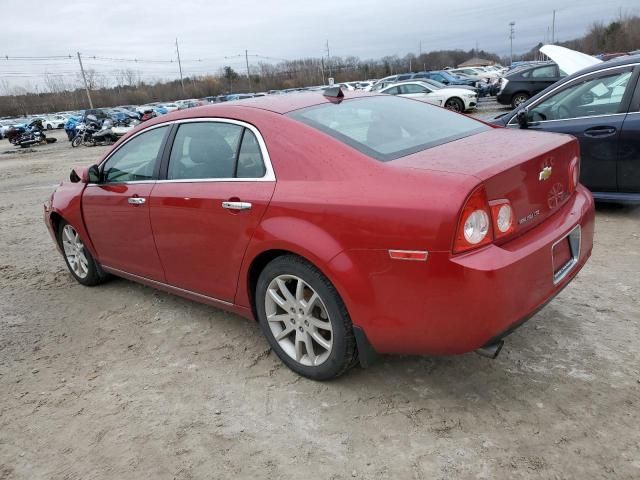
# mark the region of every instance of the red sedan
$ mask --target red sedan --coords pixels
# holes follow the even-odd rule
[[[496,356],[504,336],[540,309],[572,280],[591,255],[594,224],[593,199],[579,182],[579,148],[576,139],[563,135],[497,128],[441,108],[408,99],[381,95],[348,95],[327,92],[264,97],[175,112],[143,124],[119,141],[96,166],[72,172],[70,181],[60,185],[45,206],[45,221],[74,278],[83,285],[97,285],[113,274],[258,320],[274,351],[290,369],[312,379],[328,379],[341,374],[356,363],[367,364],[376,353],[425,354],[457,354],[476,350]]]

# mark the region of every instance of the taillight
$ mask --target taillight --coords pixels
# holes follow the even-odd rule
[[[577,157],[570,162],[569,169],[569,187],[568,185],[569,194],[572,194],[576,189],[579,182],[580,166],[579,158]]]
[[[514,213],[509,201],[505,199],[506,200],[496,200],[489,202],[491,209],[494,228],[494,235],[496,239],[503,237],[511,233],[515,230],[514,217]]]
[[[480,186],[470,195],[462,211],[453,248],[453,253],[458,253],[470,250],[491,243],[493,239],[491,220],[491,214],[484,187]]]

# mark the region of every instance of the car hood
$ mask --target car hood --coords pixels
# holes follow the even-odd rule
[[[555,45],[545,45],[539,49],[544,54],[557,63],[560,69],[569,75],[588,67],[602,62],[603,61],[592,56],[563,47]]]

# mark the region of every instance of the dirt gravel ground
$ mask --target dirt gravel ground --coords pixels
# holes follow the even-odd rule
[[[357,368],[335,382],[317,383],[302,379],[281,365],[254,324],[236,316],[117,278],[98,288],[80,287],[69,275],[42,222],[42,204],[53,188],[74,166],[89,165],[103,152],[103,147],[72,149],[67,141],[22,152],[0,141],[0,479],[193,479],[210,478],[429,479],[640,479],[640,207],[598,207],[594,255],[575,281],[535,317],[510,336],[499,358],[493,361],[473,354],[446,358],[384,357],[368,370]]]

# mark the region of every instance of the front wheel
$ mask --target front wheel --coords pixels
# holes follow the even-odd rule
[[[84,245],[77,231],[68,223],[61,221],[58,230],[58,241],[63,251],[65,262],[72,276],[81,284],[87,286],[94,286],[103,282],[107,276],[102,270]]]
[[[512,99],[512,108],[516,108],[527,101],[530,98],[529,95],[523,92],[522,92],[515,94]]]
[[[75,148],[75,147],[79,146],[82,142],[82,135],[76,135],[73,139],[71,143],[71,146]]]
[[[52,130],[53,128],[51,124],[47,124],[49,125],[46,125],[46,129],[48,130]]]
[[[456,112],[464,112],[464,103],[460,99],[453,97],[454,98],[449,98],[445,103],[445,108]]]
[[[316,268],[301,258],[293,255],[286,255],[277,258],[268,264],[261,273],[258,279],[255,296],[257,314],[261,327],[271,346],[283,363],[300,375],[315,380],[326,380],[334,378],[344,373],[355,364],[357,353],[352,324],[348,313],[337,291],[327,278]]]

